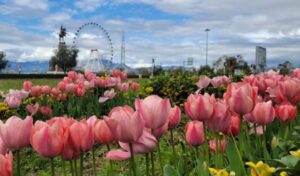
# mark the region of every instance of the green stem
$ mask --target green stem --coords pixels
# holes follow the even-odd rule
[[[134,157],[134,152],[132,143],[129,143],[130,149],[131,159],[130,157],[131,163],[131,167],[133,174],[133,176],[137,176],[135,164]]]
[[[54,176],[55,176],[54,164],[54,160],[55,159],[51,158],[51,175]]]
[[[149,153],[145,154],[146,160],[146,176],[149,176],[149,154],[147,154]]]
[[[234,143],[234,146],[238,154],[238,158],[239,158],[242,169],[242,170],[244,173],[244,175],[247,175],[247,173],[245,169],[244,165],[240,152],[238,148],[235,140],[233,136],[231,136]]]
[[[74,172],[73,161],[71,160],[68,162],[70,163],[71,175],[74,176]]]
[[[17,176],[21,176],[21,172],[20,159],[20,152],[18,149],[16,152],[17,157],[16,155],[17,159]]]
[[[75,175],[77,176],[78,174],[77,162],[76,158],[74,161],[74,165]]]
[[[282,139],[286,140],[288,136],[289,129],[289,125],[287,121],[285,124],[284,138]]]
[[[210,161],[209,154],[209,144],[207,139],[205,139],[205,144],[204,145],[205,149],[205,153],[206,163],[207,167],[209,167],[209,159]],[[208,133],[208,131],[206,127],[204,127],[205,129],[205,135],[209,134]]]
[[[173,154],[174,157],[176,157],[176,153],[175,149],[174,142],[173,130],[171,128],[170,132],[171,136],[171,142]]]
[[[83,153],[81,153],[80,158],[80,176],[83,176]]]
[[[62,159],[61,157],[62,161],[62,164],[63,176],[66,176],[65,161],[63,158]]]
[[[109,162],[110,166],[109,173],[110,175],[110,173],[113,169],[112,162],[110,159]],[[110,145],[108,144],[106,145],[107,147],[108,153],[110,150]]]
[[[155,170],[154,161],[154,154],[152,151],[150,154],[151,159],[152,171],[151,169],[152,173],[152,176],[155,176],[155,172],[154,168]]]
[[[161,154],[159,142],[158,143],[158,152],[159,160],[161,172],[162,176],[163,174],[163,164]]]
[[[218,155],[219,151],[218,153],[219,147],[219,140],[217,136],[216,141],[215,155],[215,166],[217,169],[221,166],[219,166]]]
[[[93,147],[92,151],[93,165],[93,175],[96,176],[97,174],[96,166],[95,155],[95,148]]]

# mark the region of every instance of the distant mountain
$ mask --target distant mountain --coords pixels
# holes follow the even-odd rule
[[[46,73],[49,69],[49,65],[48,61],[36,61],[18,62],[18,63],[14,61],[8,61],[8,63],[6,69],[2,71],[4,72],[17,73],[20,71],[22,73],[34,73],[32,72],[39,73]]]

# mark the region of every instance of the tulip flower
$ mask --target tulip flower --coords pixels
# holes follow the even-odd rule
[[[42,106],[40,109],[41,114],[45,116],[50,116],[52,113],[52,109],[50,107],[46,106]]]
[[[209,129],[215,132],[223,132],[227,130],[230,125],[231,119],[231,113],[228,106],[224,102],[220,100],[221,101],[217,101],[214,106],[214,111],[211,117],[207,120],[207,124]]]
[[[1,136],[3,140],[7,145],[7,147],[11,150],[19,150],[24,147],[25,147],[30,144],[30,135],[33,124],[33,120],[31,116],[28,116],[23,120],[16,116],[11,116],[4,125],[2,121],[0,121],[0,130]]]
[[[127,91],[129,87],[129,84],[127,83],[120,83],[117,85],[119,90],[123,92]]]
[[[34,116],[38,111],[39,107],[39,103],[37,101],[34,105],[30,105],[32,104],[26,106],[26,110],[31,113],[31,116]]]
[[[51,125],[45,122],[39,121],[37,121],[32,129],[30,140],[30,142],[34,150],[40,155],[44,157],[53,158],[61,154],[63,147],[63,127],[61,123],[59,123],[59,121],[55,122]]]
[[[156,138],[160,138],[166,131],[167,133],[168,127],[168,120],[161,128],[155,129],[153,130],[153,134]]]
[[[6,144],[3,140],[1,136],[0,138],[0,154],[4,155],[5,154],[7,153],[8,149],[7,145]]]
[[[224,153],[226,150],[226,145],[227,147],[226,140],[224,139],[220,141],[219,140],[217,145],[217,140],[215,139],[212,140],[210,140],[209,143],[209,150],[215,154],[216,153]]]
[[[197,84],[197,85],[200,90],[207,87],[210,83],[211,81],[211,79],[206,76],[205,76],[201,78],[200,79]]]
[[[71,80],[76,80],[77,78],[77,73],[74,71],[69,71],[68,74],[68,78],[73,79]]]
[[[30,91],[32,87],[32,82],[30,81],[24,81],[23,84],[23,89],[26,91]]]
[[[7,96],[5,99],[5,103],[11,108],[16,108],[20,106],[21,104],[21,99],[17,97],[13,96]]]
[[[43,86],[42,85],[41,90],[42,94],[50,94],[51,92],[51,87],[47,85]]]
[[[197,120],[204,121],[210,118],[213,113],[213,109],[215,101],[215,100],[214,96],[211,96],[206,93],[204,95],[198,94],[190,94],[187,99],[187,100],[184,105],[185,107],[185,111],[188,116],[191,120]]]
[[[142,134],[144,129],[144,122],[142,118],[138,112],[133,110],[131,107],[126,105],[127,106],[121,107],[121,106],[113,108],[109,113],[109,117],[104,119],[107,125],[111,131],[114,137],[117,141],[125,142],[132,142],[137,141]]]
[[[254,107],[256,102],[257,94],[257,87],[251,87],[251,85],[247,83],[233,83],[228,86],[225,96],[225,99],[231,110],[231,111],[241,115],[243,115],[250,112]]]
[[[284,122],[287,121],[291,121],[295,119],[297,115],[297,107],[288,103],[284,103],[280,105],[275,108],[276,115],[280,120]]]
[[[264,163],[261,161],[257,162],[256,164],[252,162],[246,162],[246,165],[249,166],[250,166],[251,170],[251,175],[254,176],[258,175],[258,176],[262,175],[266,176],[270,176],[277,170],[273,167],[268,166],[270,165]]]
[[[203,123],[199,121],[191,121],[187,123],[185,127],[185,132],[186,140],[188,144],[193,146],[196,147],[200,146],[200,145],[204,144],[205,140],[205,137]]]
[[[280,90],[284,97],[285,97],[289,100],[290,100],[294,97],[300,93],[300,81],[297,79],[287,79],[287,80],[280,82],[279,85]]]
[[[152,129],[152,130],[160,128],[166,123],[168,119],[168,115],[171,107],[169,99],[163,99],[156,95],[151,95],[142,100],[140,99],[136,99],[135,102],[135,106],[137,110],[142,116],[142,117],[145,122],[145,126],[148,128]]]
[[[245,119],[250,122],[255,123],[259,125],[265,125],[269,124],[274,121],[275,115],[275,111],[272,105],[272,102],[270,101],[266,102],[263,102],[257,103],[255,107],[252,112],[246,115],[245,114]]]
[[[173,129],[177,127],[179,124],[181,120],[181,111],[179,107],[178,106],[174,106],[176,107],[171,108],[168,116],[168,127],[169,129]]]
[[[90,127],[86,121],[87,120],[80,120],[82,121],[78,122],[77,121],[74,123],[69,127],[70,131],[71,141],[72,139],[73,145],[77,151],[84,152],[88,151],[92,148],[94,140],[94,135],[91,126]]]
[[[156,146],[157,146],[158,142],[155,137],[150,134],[147,130],[144,130],[142,135],[137,141],[133,142],[133,150],[134,154],[141,153],[148,153],[155,150]],[[109,151],[106,155],[106,159],[119,161],[122,160],[126,160],[130,158],[130,147],[128,143],[125,143],[119,142],[120,145],[123,150],[113,150]]]
[[[13,156],[12,152],[8,152],[10,153],[3,155],[4,154],[0,154],[0,175],[3,176],[12,176],[13,174]]]
[[[110,129],[106,123],[105,120],[100,119],[98,120],[97,120],[94,126],[94,137],[96,142],[100,144],[111,144],[115,140],[113,135]]]
[[[110,99],[112,99],[116,94],[114,90],[115,89],[110,89],[112,90],[107,90],[104,92],[104,96],[100,97],[99,100],[100,103],[103,103]]]
[[[225,131],[227,132],[223,132],[227,135],[230,135],[237,136],[240,130],[241,124],[239,115],[235,114],[237,115],[232,115],[230,119],[231,119],[230,124],[227,130]]]
[[[130,88],[131,86],[132,91],[133,89],[134,91],[139,89],[140,88],[140,84],[135,82],[132,82]]]
[[[38,85],[37,86],[33,86],[31,89],[31,94],[33,97],[37,97],[41,95],[42,93],[42,87]]]

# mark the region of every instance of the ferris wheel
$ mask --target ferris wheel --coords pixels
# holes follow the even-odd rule
[[[95,53],[95,49],[97,49],[97,53],[101,51],[101,54],[96,54],[102,57],[100,58],[95,58],[98,59],[100,63],[104,63],[104,59],[108,61],[112,64],[114,53],[113,44],[110,36],[108,32],[104,27],[97,23],[93,22],[89,22],[82,25],[76,30],[75,35],[73,39],[73,47],[80,49],[82,46],[82,41],[84,38],[84,34],[88,31],[94,30],[94,33],[100,33],[101,35],[102,42],[105,40],[104,43],[102,43],[96,39],[96,41],[93,41],[93,46],[90,46],[90,52],[91,52],[90,56],[95,55],[91,53]],[[94,57],[90,57],[89,59],[88,57],[88,63],[85,65],[94,65],[92,64],[96,62]],[[94,70],[102,71],[103,65],[101,68],[100,67],[95,69],[94,67],[93,71]],[[107,63],[104,67],[109,67],[111,66],[107,65]],[[109,69],[107,68],[104,71],[106,71]]]

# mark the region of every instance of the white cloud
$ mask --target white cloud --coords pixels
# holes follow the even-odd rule
[[[83,11],[93,11],[100,7],[101,6],[103,6],[107,4],[107,1],[105,0],[82,0],[75,2],[75,5],[74,3],[75,7],[76,7]]]

